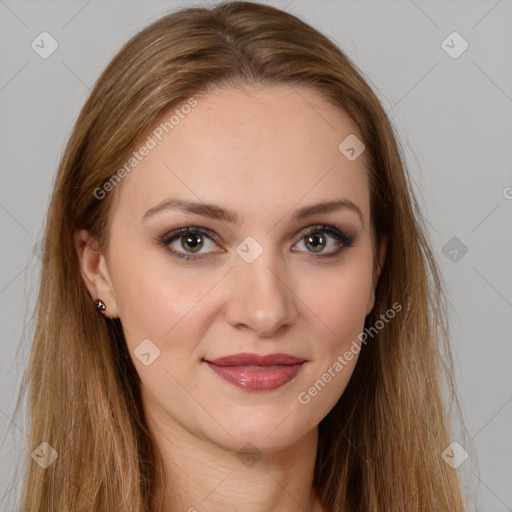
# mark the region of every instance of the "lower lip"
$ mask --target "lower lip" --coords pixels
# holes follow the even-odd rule
[[[211,369],[228,382],[242,389],[254,391],[266,391],[276,389],[295,378],[304,363],[300,363],[291,365],[278,365],[266,367],[256,366],[220,366],[206,361]]]

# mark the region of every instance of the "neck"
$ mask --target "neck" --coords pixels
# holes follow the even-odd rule
[[[170,512],[183,511],[192,512],[215,511],[259,512],[263,510],[279,510],[283,512],[324,512],[313,487],[313,477],[319,431],[314,429],[292,444],[272,453],[262,453],[254,447],[252,452],[236,452],[217,445],[206,439],[194,435],[178,425],[166,422],[165,426],[148,417],[148,425],[154,437],[159,458],[159,467],[152,511],[157,512]]]

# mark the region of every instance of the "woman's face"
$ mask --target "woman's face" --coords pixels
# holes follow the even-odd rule
[[[145,410],[154,423],[170,433],[183,429],[195,436],[235,451],[247,443],[269,452],[293,443],[316,427],[341,396],[356,365],[357,355],[341,364],[338,358],[356,344],[373,303],[373,260],[369,219],[369,192],[364,152],[354,160],[360,150],[353,137],[363,138],[349,116],[328,104],[316,91],[304,87],[278,86],[256,89],[249,94],[237,89],[214,90],[190,103],[191,108],[176,108],[161,119],[164,123],[178,110],[166,131],[161,125],[140,143],[149,149],[138,151],[137,162],[118,186],[110,227],[110,245],[106,261],[111,291],[98,292],[111,316],[119,316],[134,365],[140,377]],[[260,356],[281,354],[274,359],[245,358],[246,354]],[[345,201],[347,206],[331,207],[312,206]]]

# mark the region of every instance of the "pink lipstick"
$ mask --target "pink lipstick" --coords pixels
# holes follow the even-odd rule
[[[298,374],[305,360],[286,354],[280,353],[276,354],[262,355],[246,353],[241,353],[205,361],[213,371],[228,382],[242,389],[253,391],[266,391],[276,389],[290,381]]]

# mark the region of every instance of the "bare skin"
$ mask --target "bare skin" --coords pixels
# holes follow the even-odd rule
[[[81,260],[83,277],[92,297],[105,301],[107,316],[121,319],[130,354],[140,376],[144,409],[166,476],[158,479],[154,511],[325,512],[312,486],[319,422],[328,414],[345,389],[357,361],[356,355],[317,394],[307,392],[357,338],[374,303],[374,291],[385,255],[373,256],[370,223],[369,190],[364,154],[351,162],[337,147],[350,133],[363,138],[348,115],[328,104],[315,90],[282,85],[245,91],[237,89],[214,90],[197,98],[198,104],[165,136],[118,186],[110,227],[110,245],[107,255],[97,251],[93,239],[84,230],[76,234],[76,247]],[[220,377],[205,360],[238,353],[268,354],[285,353],[305,360],[295,378],[272,390],[246,390]],[[144,213],[171,198],[219,205],[240,215],[239,224],[169,208],[144,217]],[[359,210],[347,207],[294,220],[294,212],[303,207],[340,198],[352,202]],[[157,240],[172,230],[192,226],[207,230],[206,235],[180,235],[166,247]],[[352,246],[320,228],[326,224],[353,236]],[[152,362],[146,366],[136,354],[137,347],[146,339],[152,340],[145,350]],[[255,254],[258,247],[263,251],[250,263],[242,255]],[[241,457],[240,449],[252,447],[252,456]],[[194,256],[186,262],[168,251]]]

